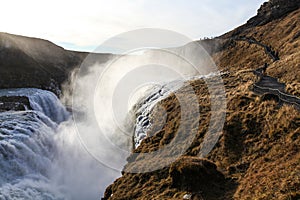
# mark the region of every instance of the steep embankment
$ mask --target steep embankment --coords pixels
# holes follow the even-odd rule
[[[203,79],[190,82],[198,97],[200,118],[191,118],[189,122],[181,122],[180,117],[180,104],[176,96],[185,95],[185,87],[181,88],[178,92],[161,101],[152,112],[151,117],[152,128],[147,133],[152,136],[144,140],[134,152],[139,153],[152,152],[170,143],[175,135],[182,134],[180,130],[190,130],[187,124],[199,124],[196,135],[189,149],[176,161],[172,165],[153,172],[138,174],[124,172],[122,177],[116,180],[112,185],[107,188],[104,199],[228,199],[290,199],[295,200],[300,198],[300,112],[293,106],[286,104],[281,105],[277,101],[268,99],[253,92],[253,85],[258,79],[251,71],[268,63],[267,74],[286,84],[286,91],[296,96],[300,97],[300,54],[300,16],[299,1],[272,0],[263,5],[257,16],[248,21],[248,23],[224,35],[212,40],[201,41],[211,54],[218,66],[229,73],[222,75],[226,90],[227,104],[225,125],[219,141],[206,159],[200,159],[198,155],[211,117],[209,92]],[[163,158],[158,156],[152,159],[143,161],[143,154],[130,156],[124,169],[150,167],[167,161],[166,157],[181,150],[181,146],[175,146],[165,153]],[[245,38],[253,38],[260,43],[270,47],[281,60],[274,61],[268,54],[264,46],[250,43],[246,40],[239,40]],[[162,127],[162,123],[165,116],[167,121]],[[137,161],[140,165],[135,165]]]
[[[4,33],[0,33],[0,72],[1,76],[0,83],[0,88],[9,88],[32,87],[50,90],[58,95],[58,89],[60,89],[62,83],[68,78],[69,74],[74,68],[79,67],[82,62],[88,53],[76,52],[66,50],[48,41],[40,39],[20,36]],[[102,62],[106,61],[110,55],[108,54],[97,54],[95,61]]]

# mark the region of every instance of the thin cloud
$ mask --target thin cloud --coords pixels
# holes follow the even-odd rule
[[[1,2],[0,22],[1,26],[0,31],[5,32],[48,39],[65,47],[78,50],[97,46],[107,39],[123,32],[139,28],[160,28],[172,30],[186,35],[193,39],[198,39],[202,37],[216,36],[229,30],[243,23],[250,17],[254,15],[259,6],[265,0],[252,0],[254,1],[238,0],[231,1],[225,0],[216,1],[208,0],[171,0],[113,0],[109,1],[99,0],[73,1],[48,0],[44,1],[36,0],[16,0],[4,1]]]

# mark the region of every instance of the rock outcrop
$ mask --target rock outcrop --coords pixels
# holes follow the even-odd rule
[[[207,160],[194,157],[183,157],[175,161],[170,167],[169,172],[170,178],[171,176],[172,183],[171,187],[174,187],[184,191],[187,191],[192,193],[201,191],[206,193],[206,197],[208,192],[213,191],[217,193],[218,187],[222,187],[226,183],[225,178],[223,174],[217,170],[217,166],[213,163]]]
[[[267,2],[266,2],[262,5],[258,11],[257,16],[254,17],[250,19],[247,23],[248,25],[255,26],[260,26],[265,24],[269,22],[280,18],[300,8],[300,0],[271,0]]]
[[[25,110],[32,109],[30,105],[30,103],[28,97],[22,96],[1,96],[0,99],[0,112],[11,111],[23,111]]]
[[[237,36],[242,34],[240,33],[245,33],[250,29],[261,26],[265,25],[268,23],[281,19],[285,17],[294,11],[298,10],[300,7],[300,0],[268,0],[270,1],[264,3],[259,9],[256,16],[253,17],[248,20],[247,23],[224,35],[226,37]]]

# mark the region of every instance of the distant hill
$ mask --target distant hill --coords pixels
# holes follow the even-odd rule
[[[68,77],[71,70],[79,66],[88,54],[89,53],[69,51],[62,48],[46,40],[15,35],[4,33],[0,33],[0,73],[1,77],[0,82],[0,88],[34,87],[44,89],[50,90],[57,93],[63,83]],[[110,54],[97,54],[95,60],[102,62],[106,61],[110,56]]]

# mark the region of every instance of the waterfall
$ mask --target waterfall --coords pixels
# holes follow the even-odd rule
[[[166,85],[164,86],[151,88],[146,97],[141,99],[138,108],[135,112],[137,116],[135,124],[134,139],[134,147],[136,148],[139,146],[143,139],[147,138],[147,130],[150,128],[151,124],[149,117],[151,111],[155,104],[160,101],[166,97],[167,97],[171,90],[169,89],[171,88]]]
[[[113,181],[118,175],[115,171],[113,172],[100,165],[96,160],[91,157],[83,147],[78,137],[76,130],[76,126],[70,115],[57,97],[52,93],[48,91],[32,88],[21,88],[17,89],[6,89],[0,90],[0,96],[23,96],[28,97],[31,109],[23,111],[9,111],[0,113],[0,200],[16,199],[29,200],[68,200],[99,199],[107,185]]]
[[[136,149],[147,136],[147,131],[151,128],[150,114],[154,106],[160,101],[164,99],[170,95],[170,93],[175,91],[181,87],[184,83],[184,80],[178,80],[172,81],[164,84],[161,86],[156,86],[150,89],[145,96],[145,97],[140,99],[137,108],[138,106],[137,110],[134,111],[137,116],[136,119],[134,130],[134,146]],[[211,73],[207,75],[203,75],[193,76],[189,77],[188,80],[207,79],[220,74],[217,73]]]
[[[53,184],[49,184],[49,170],[57,153],[57,150],[54,139],[59,123],[67,119],[69,114],[53,93],[37,89],[29,88],[24,89],[12,89],[0,90],[0,96],[27,96],[33,110],[19,111],[10,111],[0,113],[0,199],[55,199],[64,199],[59,192],[54,192],[55,188]]]
[[[0,199],[32,199],[33,195],[41,198],[34,198],[37,199],[45,199],[45,195],[42,195],[43,192],[42,185],[46,185],[48,173],[48,169],[52,162],[54,147],[53,137],[57,125],[51,119],[39,112],[33,111],[22,111],[20,112],[5,112],[0,114],[0,195]],[[57,199],[56,197],[50,198],[50,195],[48,199]]]
[[[45,200],[68,200],[99,199],[107,186],[121,174],[119,171],[113,170],[104,166],[107,162],[111,161],[115,170],[124,165],[128,152],[122,154],[118,151],[114,151],[110,150],[110,144],[99,133],[96,121],[88,118],[92,115],[84,108],[82,108],[87,116],[75,123],[66,109],[55,95],[48,91],[31,88],[21,88],[17,89],[6,89],[0,90],[0,96],[24,96],[28,98],[31,108],[24,111],[9,111],[0,113],[0,200],[4,199]],[[139,146],[142,140],[147,137],[147,131],[151,126],[150,115],[151,111],[157,103],[182,86],[183,80],[177,80],[163,85],[152,88],[147,92],[142,94],[146,96],[141,98],[134,111],[136,118],[135,124],[134,141],[135,147]],[[103,156],[103,165],[89,153],[83,143],[85,142],[91,142],[96,152]],[[125,136],[113,139],[123,141]],[[82,131],[80,137],[78,137],[78,128]]]
[[[66,110],[66,109],[61,103],[59,99],[52,92],[34,88],[17,88],[15,89],[5,89],[0,91],[0,96],[24,96],[28,97],[31,106],[33,110],[38,111],[44,114],[50,118],[53,122],[60,123],[68,119],[69,115],[69,114]]]

